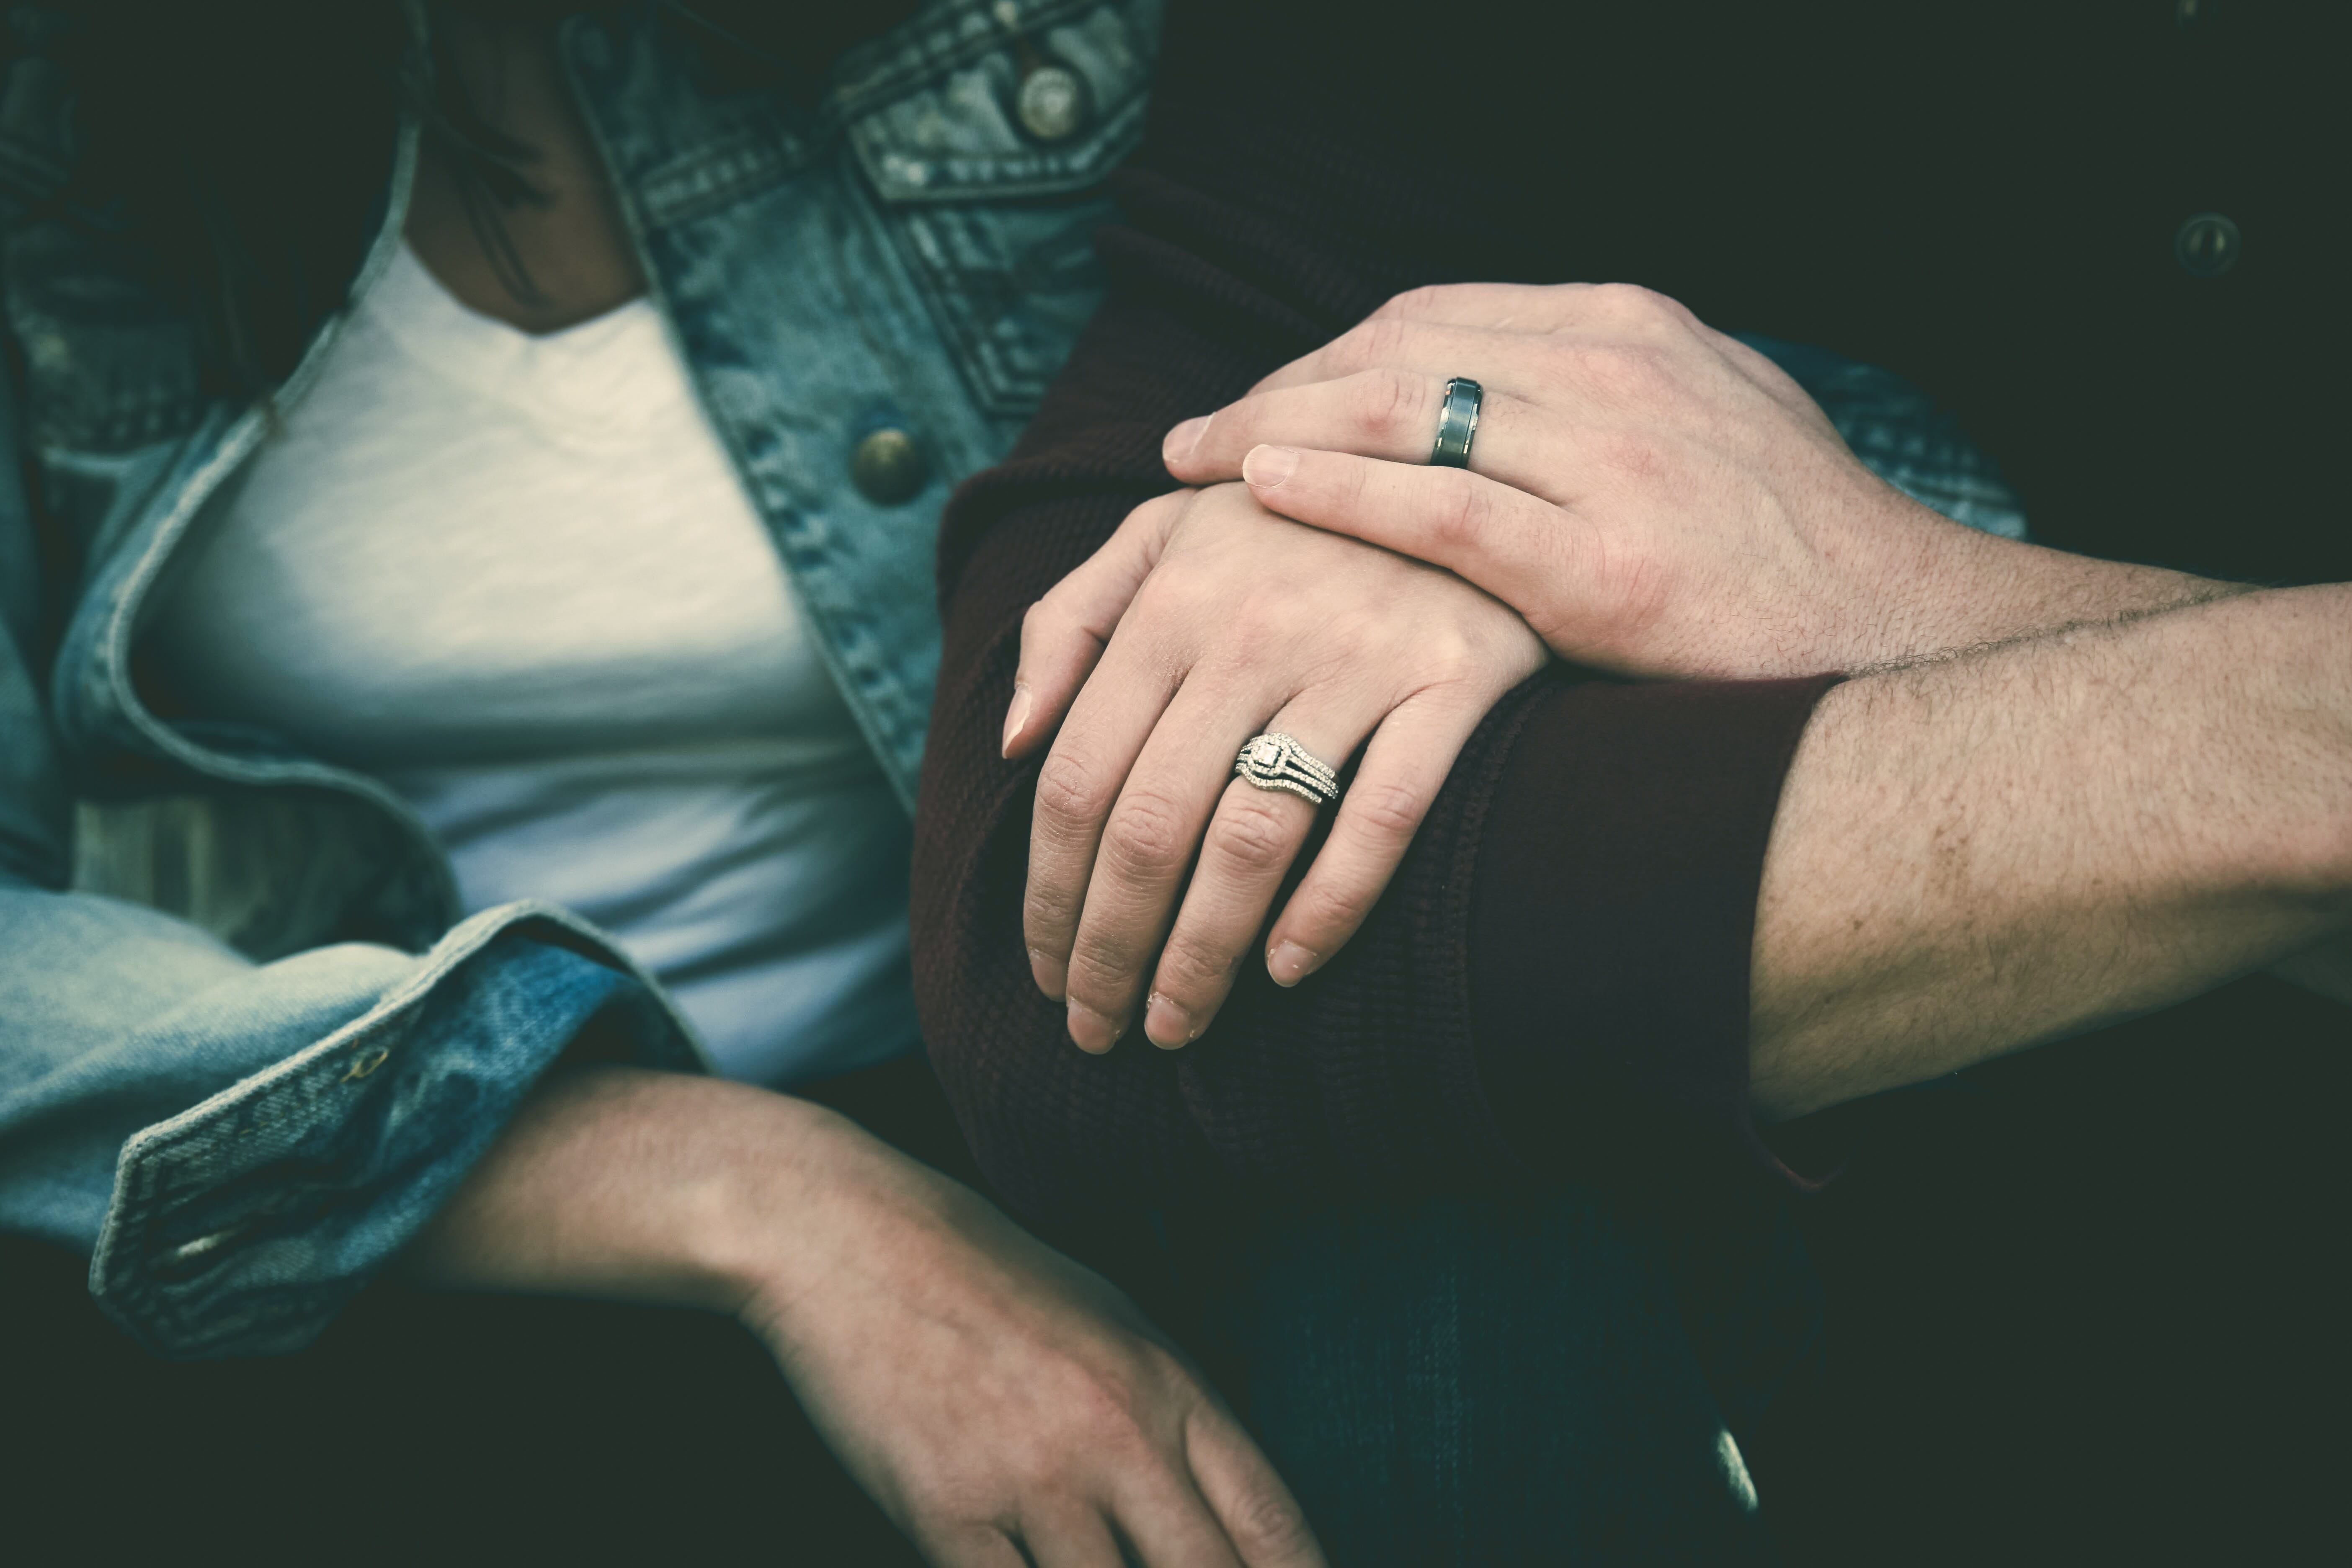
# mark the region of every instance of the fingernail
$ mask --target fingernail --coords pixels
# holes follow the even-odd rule
[[[1031,949],[1028,954],[1031,963],[1033,977],[1042,992],[1054,1000],[1059,1001],[1065,998],[1067,981],[1066,964],[1042,950]]]
[[[1278,984],[1286,987],[1294,986],[1314,969],[1318,962],[1316,953],[1295,942],[1285,941],[1275,945],[1268,954],[1268,968],[1271,978]]]
[[[1189,1011],[1156,991],[1150,998],[1145,1019],[1145,1033],[1153,1045],[1163,1049],[1177,1049],[1190,1043],[1202,1032]]]
[[[1171,464],[1188,458],[1198,445],[1210,422],[1208,416],[1196,416],[1181,422],[1171,429],[1163,443],[1163,461]]]
[[[1279,486],[1294,473],[1298,464],[1299,455],[1296,449],[1281,447],[1262,445],[1253,448],[1244,459],[1243,469],[1244,479],[1255,488],[1268,489]]]
[[[1074,1042],[1082,1049],[1093,1054],[1101,1054],[1109,1050],[1124,1032],[1123,1026],[1080,1003],[1072,1000],[1067,1008],[1067,1029]]]
[[[1023,730],[1032,707],[1032,699],[1026,685],[1016,682],[1012,700],[1009,706],[1001,745],[1001,754],[1009,757],[1013,744]]]

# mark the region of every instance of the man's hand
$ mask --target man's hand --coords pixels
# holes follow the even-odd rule
[[[1107,545],[1029,611],[1004,745],[1008,756],[1032,751],[1068,710],[1038,779],[1024,917],[1025,939],[1037,984],[1068,1004],[1069,1033],[1083,1049],[1108,1051],[1144,1004],[1146,1036],[1170,1048],[1197,1038],[1221,1006],[1315,817],[1308,802],[1232,777],[1237,750],[1260,731],[1284,730],[1335,767],[1365,746],[1361,766],[1337,806],[1330,835],[1267,937],[1267,964],[1277,983],[1294,984],[1351,937],[1385,887],[1465,741],[1497,699],[1542,666],[1545,651],[1517,614],[1448,573],[1268,514],[1238,484],[1163,497],[1137,510]]]
[[[769,1345],[811,1419],[860,1484],[940,1568],[1015,1568],[1023,1563],[1097,1568],[1319,1568],[1324,1560],[1295,1500],[1236,1421],[1177,1351],[1111,1285],[1027,1236],[981,1198],[817,1106],[740,1084],[615,1067],[562,1071],[543,1087],[404,1261],[410,1275],[442,1285],[647,1300],[735,1312]]]
[[[1193,485],[1243,477],[1268,510],[1449,568],[1517,609],[1561,658],[1622,673],[1654,677],[1764,677],[1874,667],[2207,598],[2229,590],[2168,572],[2093,561],[1983,534],[1948,521],[1880,480],[1850,452],[1812,400],[1770,361],[1658,294],[1624,285],[1459,285],[1404,294],[1346,335],[1270,376],[1238,403],[1171,430],[1164,452],[1171,474]],[[1444,382],[1457,374],[1479,381],[1486,393],[1468,470],[1428,467]]]

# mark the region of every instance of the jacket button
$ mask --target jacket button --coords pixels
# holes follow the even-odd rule
[[[1088,118],[1086,87],[1073,72],[1062,67],[1047,65],[1032,69],[1022,79],[1016,100],[1016,111],[1023,127],[1040,142],[1051,142],[1066,139],[1080,129]]]
[[[869,433],[856,444],[850,458],[850,474],[856,489],[876,505],[891,506],[905,502],[921,491],[928,479],[928,465],[923,454],[907,430],[887,426]]]
[[[2175,256],[2182,268],[2193,277],[2214,278],[2226,273],[2237,264],[2241,248],[2240,229],[2231,218],[2214,212],[2192,216],[2181,225],[2175,237]]]

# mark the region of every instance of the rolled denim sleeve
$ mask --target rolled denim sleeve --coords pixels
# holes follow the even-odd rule
[[[143,906],[70,890],[72,801],[39,675],[61,575],[39,548],[22,479],[16,386],[0,375],[0,1230],[41,1237],[90,1254],[93,1295],[140,1342],[173,1358],[264,1354],[300,1348],[428,1221],[499,1134],[526,1093],[590,1019],[604,1014],[640,1063],[693,1070],[700,1050],[649,981],[583,922],[542,904],[505,905],[456,925],[422,954],[362,942],[326,946],[257,963],[192,925]]]
[[[591,1019],[604,1014],[643,1064],[694,1071],[698,1051],[654,987],[577,920],[545,905],[512,904],[467,919],[422,956],[360,943],[328,947],[256,965],[190,927],[137,905],[19,888],[0,892],[0,1228],[43,1237],[91,1253],[90,1289],[103,1309],[150,1350],[176,1358],[270,1354],[299,1349],[427,1222],[502,1130],[530,1087]]]

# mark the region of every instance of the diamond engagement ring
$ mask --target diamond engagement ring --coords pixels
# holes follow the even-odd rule
[[[1430,461],[1433,466],[1467,468],[1483,400],[1483,389],[1477,382],[1465,377],[1456,377],[1447,381],[1442,404],[1440,424]]]
[[[1234,765],[1234,773],[1260,789],[1287,791],[1320,806],[1337,800],[1339,792],[1336,771],[1312,754],[1295,737],[1278,731],[1260,733],[1242,748]]]

